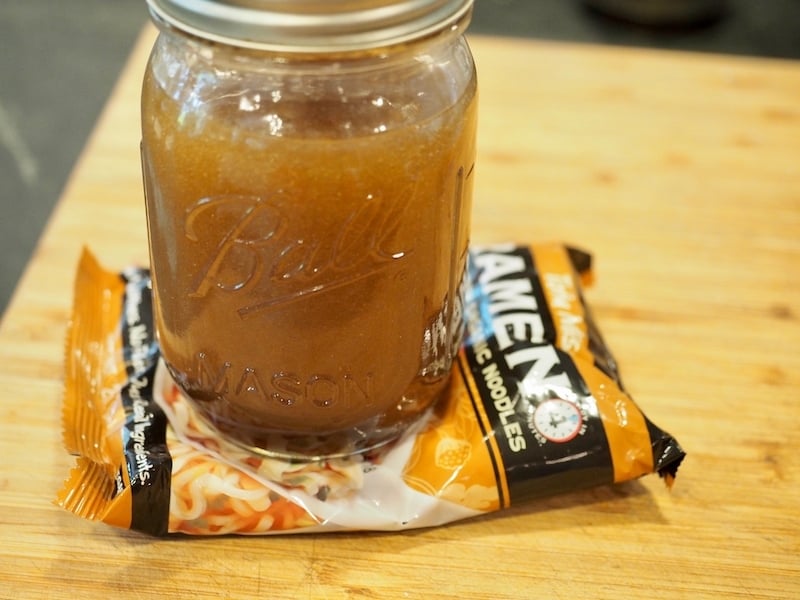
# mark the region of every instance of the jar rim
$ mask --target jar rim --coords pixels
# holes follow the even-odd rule
[[[475,0],[148,0],[148,8],[154,20],[194,36],[229,45],[274,51],[319,52],[365,50],[405,43],[428,36],[467,21]]]

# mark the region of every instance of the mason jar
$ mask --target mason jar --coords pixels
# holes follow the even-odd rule
[[[142,97],[142,156],[156,324],[163,359],[173,378],[203,418],[223,436],[255,452],[294,459],[312,459],[365,452],[394,440],[425,414],[445,390],[462,331],[461,288],[467,254],[475,154],[477,84],[474,65],[464,34],[471,14],[472,0],[147,0],[159,32],[144,77]]]

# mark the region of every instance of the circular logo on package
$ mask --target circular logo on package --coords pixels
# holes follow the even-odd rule
[[[547,440],[558,443],[568,442],[577,436],[581,429],[583,419],[579,407],[573,402],[560,398],[550,398],[540,403],[536,408],[532,416],[531,422],[537,431]]]

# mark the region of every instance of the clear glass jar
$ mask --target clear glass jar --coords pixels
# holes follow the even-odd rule
[[[157,327],[163,357],[174,379],[208,421],[229,438],[259,453],[295,458],[313,458],[363,452],[393,440],[430,408],[445,388],[461,335],[461,286],[467,253],[475,147],[477,85],[473,61],[464,36],[473,0],[392,0],[217,2],[147,0],[160,32],[145,74],[142,99],[142,155]]]

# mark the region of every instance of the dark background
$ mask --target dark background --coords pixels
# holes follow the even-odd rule
[[[129,52],[136,37],[147,18],[145,0],[0,0],[0,219],[0,314],[5,308],[52,209]],[[477,0],[471,32],[533,38],[796,59],[800,58],[800,0],[726,0],[722,16],[702,23],[648,26],[628,22],[593,10],[580,0]],[[653,6],[660,4],[692,4],[692,0],[653,0]],[[636,0],[641,5],[652,0]]]

